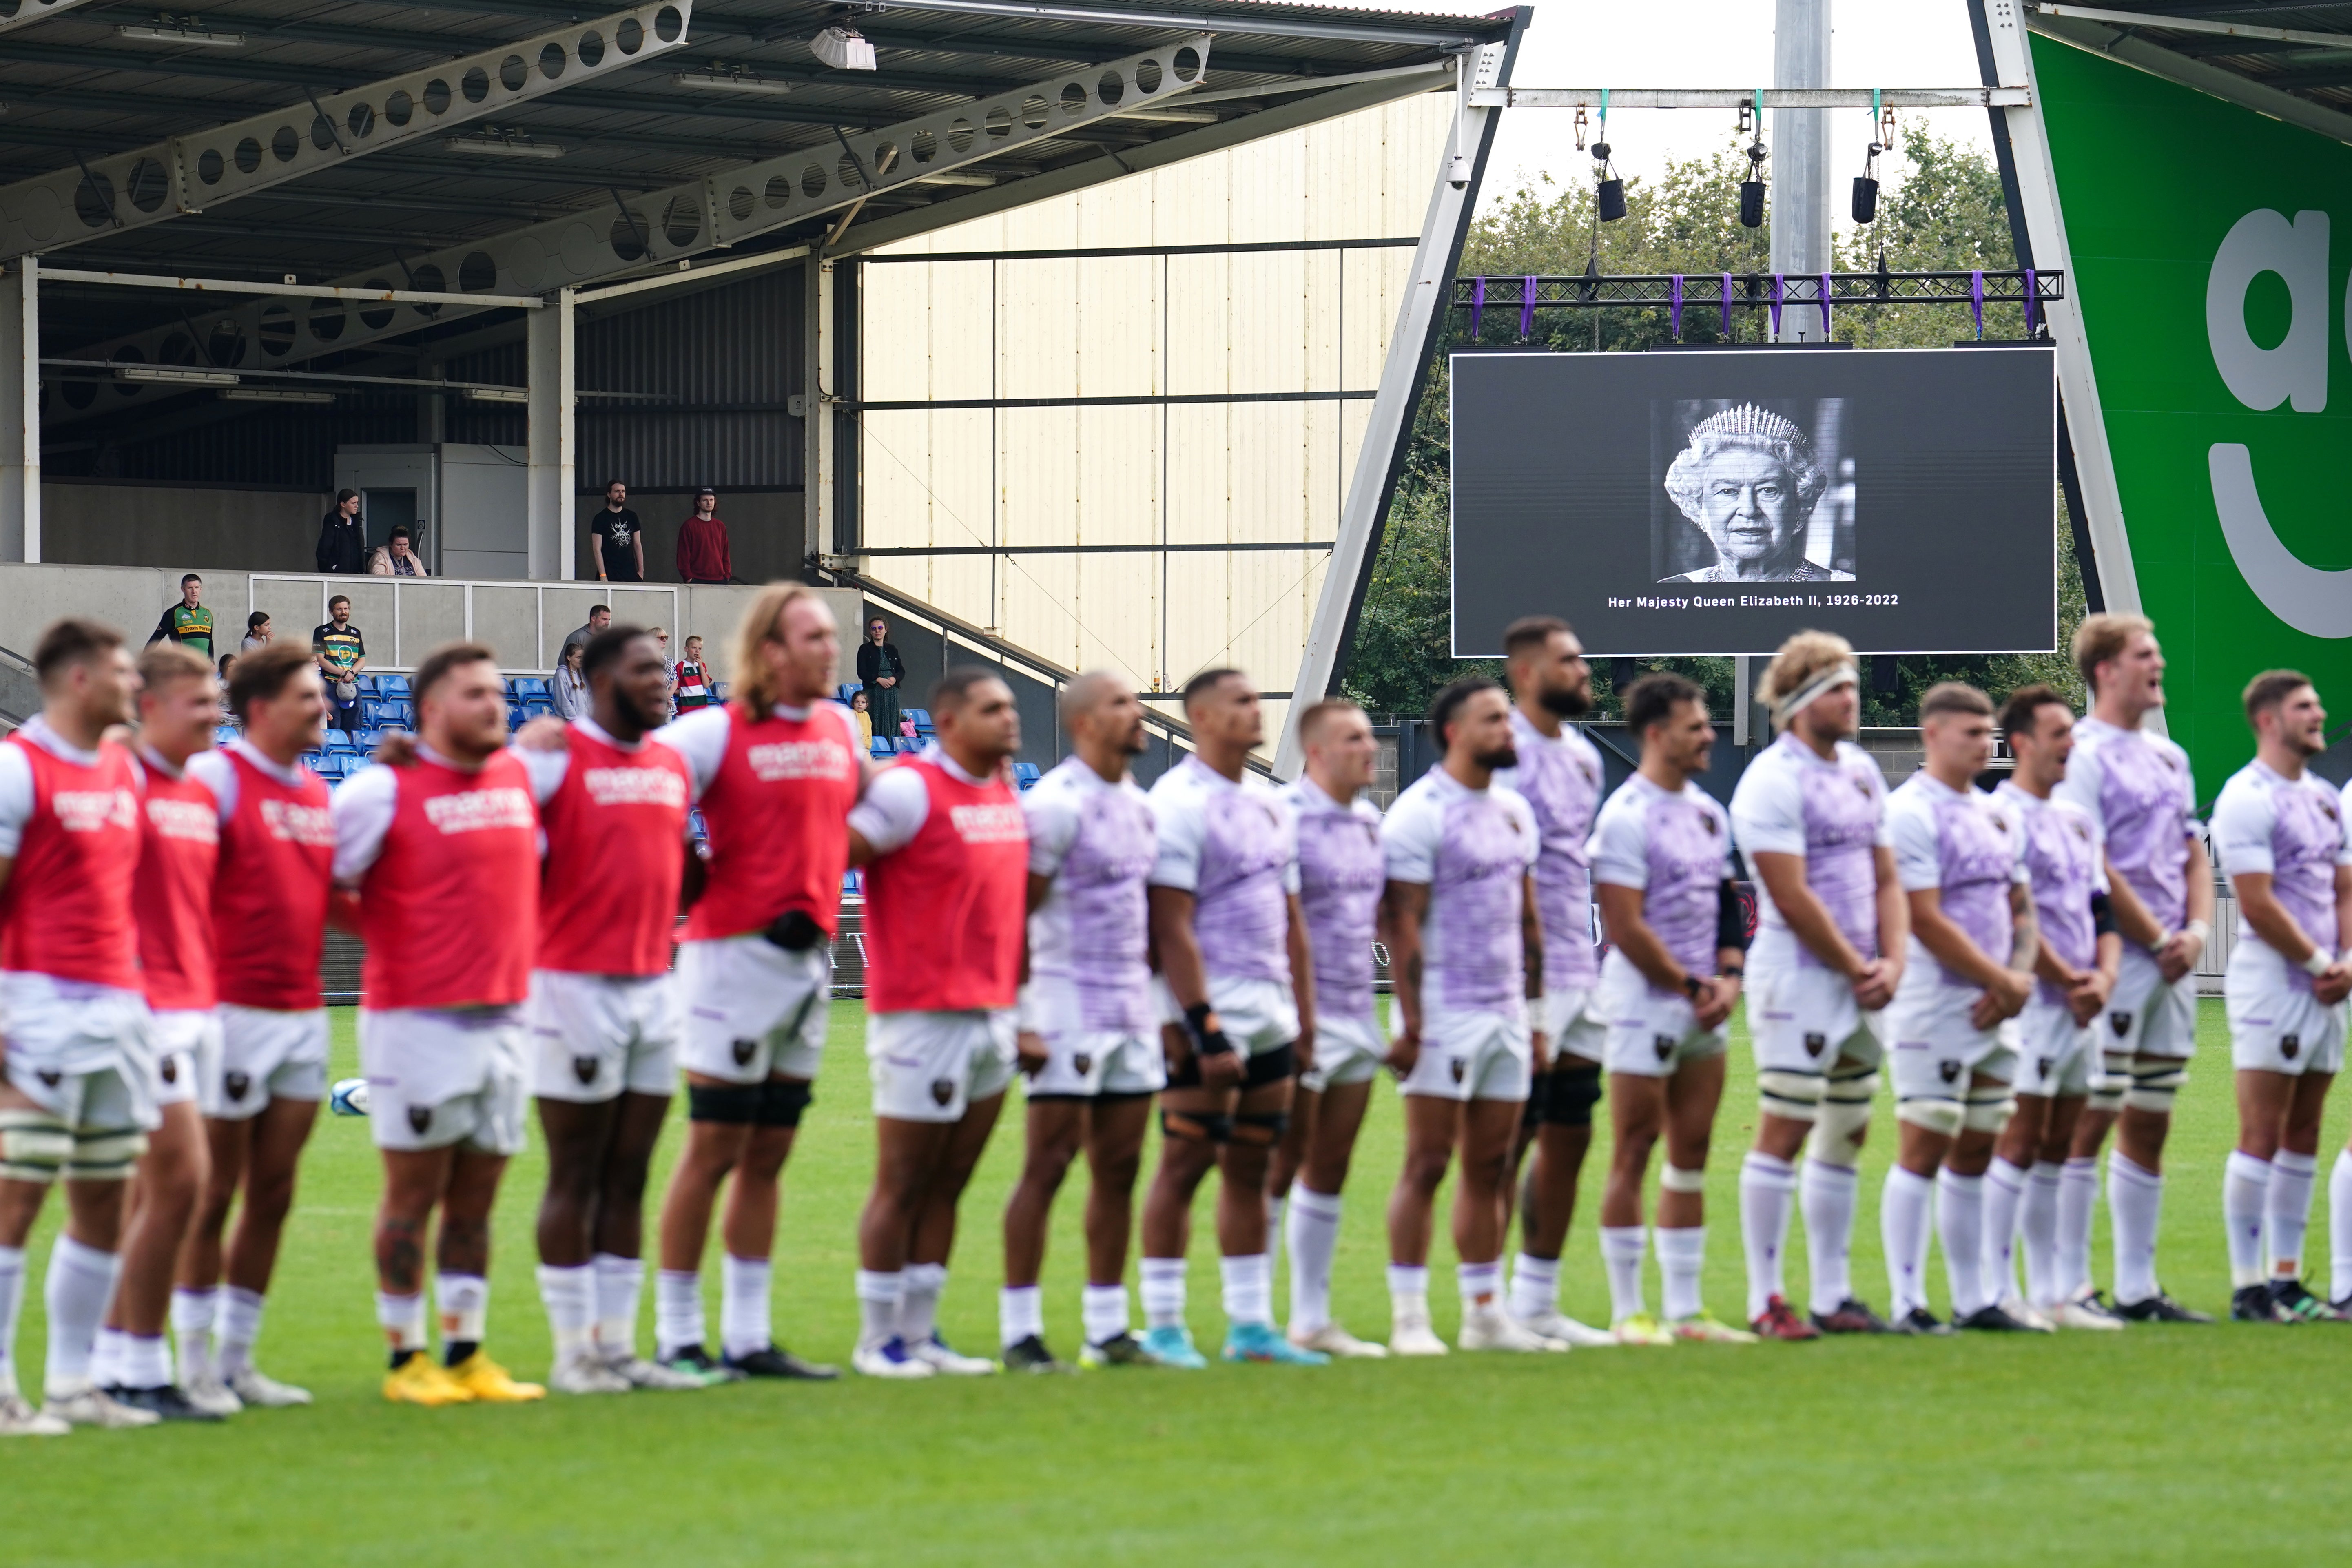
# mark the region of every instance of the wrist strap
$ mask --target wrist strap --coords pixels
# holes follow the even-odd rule
[[[2210,939],[2210,928],[2206,921],[2200,920],[2189,920],[2181,930],[2194,935],[2200,946]]]
[[[1185,1012],[1185,1024],[1193,1039],[1196,1050],[1202,1055],[1215,1056],[1232,1053],[1234,1047],[1221,1028],[1213,1029],[1208,1026],[1214,1012],[1212,1004],[1204,1000],[1188,1007]]]
[[[2302,969],[2309,974],[2315,977],[2326,973],[2334,966],[2334,962],[2324,949],[2315,948],[2314,952],[2300,963]]]

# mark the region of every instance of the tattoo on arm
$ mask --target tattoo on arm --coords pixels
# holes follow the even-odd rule
[[[2022,885],[2012,885],[2010,893],[2012,914],[2013,945],[2009,965],[2012,970],[2030,971],[2034,969],[2039,947],[2038,919],[2029,889]]]

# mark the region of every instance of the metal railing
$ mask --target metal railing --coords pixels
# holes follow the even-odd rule
[[[328,601],[339,595],[352,600],[352,620],[370,643],[369,668],[375,670],[409,670],[431,647],[461,637],[490,644],[509,673],[551,672],[564,636],[584,621],[588,604],[610,604],[617,619],[681,629],[685,584],[635,584],[253,573],[248,603],[284,621],[279,633],[298,635],[309,626],[326,623]],[[312,618],[297,627],[297,613]],[[562,595],[551,610],[549,595]]]

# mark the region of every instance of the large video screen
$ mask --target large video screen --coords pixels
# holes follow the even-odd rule
[[[1835,630],[1864,653],[2048,652],[2058,637],[2054,355],[2042,346],[1992,350],[1733,350],[1602,353],[1459,353],[1452,356],[1453,651],[1457,658],[1499,657],[1503,628],[1518,616],[1544,613],[1567,618],[1592,654],[1621,656],[1767,653],[1799,628]]]

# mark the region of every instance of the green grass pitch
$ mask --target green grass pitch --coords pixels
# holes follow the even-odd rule
[[[368,1255],[378,1167],[360,1121],[324,1118],[312,1146],[261,1346],[266,1367],[317,1391],[312,1409],[247,1414],[225,1427],[98,1434],[0,1447],[0,1564],[551,1563],[1237,1563],[1517,1562],[1625,1563],[2170,1563],[2315,1559],[2352,1545],[2334,1401],[2352,1373],[2352,1329],[2213,1326],[1991,1342],[1886,1341],[1395,1363],[879,1384],[861,1381],[424,1412],[383,1404]],[[778,1333],[797,1351],[845,1360],[855,1329],[853,1223],[871,1163],[860,1007],[835,1007],[827,1068],[788,1178],[775,1288]],[[2212,1311],[2228,1301],[2218,1194],[2232,1124],[2222,1014],[2210,1000],[2169,1163],[2163,1268],[2174,1294]],[[1395,1095],[1379,1090],[1360,1154],[1338,1267],[1338,1313],[1361,1333],[1385,1334],[1383,1204],[1399,1159]],[[943,1327],[966,1349],[993,1346],[1001,1205],[1021,1150],[1016,1106],[969,1194]],[[523,1375],[544,1372],[550,1342],[534,1286],[530,1226],[541,1167],[535,1149],[514,1163],[499,1213],[490,1347]],[[1737,1318],[1744,1298],[1734,1184],[1756,1104],[1745,1040],[1738,1040],[1710,1175],[1709,1305]],[[1047,1276],[1049,1341],[1068,1355],[1077,1348],[1079,1175],[1060,1204]],[[1605,1150],[1596,1147],[1567,1258],[1563,1304],[1588,1320],[1606,1317],[1591,1216]],[[1853,1259],[1858,1284],[1884,1306],[1875,1199],[1890,1142],[1882,1105]],[[1195,1336],[1213,1348],[1222,1331],[1212,1237],[1201,1225],[1191,1280]],[[37,1237],[18,1363],[38,1382],[40,1286],[56,1206]],[[1450,1254],[1441,1238],[1432,1291],[1442,1333],[1453,1329]],[[352,1070],[352,1014],[336,1013],[339,1071]],[[2339,1108],[2322,1146],[2323,1174],[2346,1128]]]

